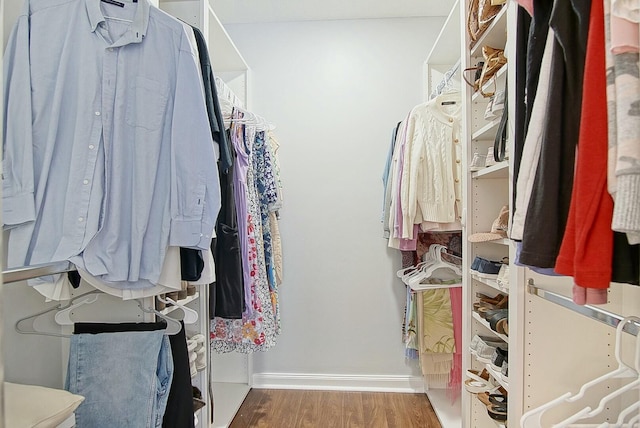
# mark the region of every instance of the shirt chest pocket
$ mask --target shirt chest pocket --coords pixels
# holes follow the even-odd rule
[[[163,122],[164,117],[167,106],[168,94],[168,90],[159,82],[139,76],[132,80],[129,84],[125,118],[127,124],[134,127],[142,128],[153,131],[158,130]]]

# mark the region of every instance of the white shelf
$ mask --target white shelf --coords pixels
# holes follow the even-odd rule
[[[498,284],[497,280],[484,278],[472,273],[471,276],[473,279],[479,282],[495,289],[503,293],[507,293],[507,295],[509,291],[508,289],[504,289],[498,285]]]
[[[501,334],[492,329],[491,330],[490,324],[477,313],[478,312],[473,311],[472,313],[472,317],[479,323],[484,326],[488,330],[495,336],[499,338],[503,341],[507,343],[509,342],[509,337],[503,334]]]
[[[233,383],[213,382],[214,421],[211,427],[216,428],[227,428],[231,423],[251,388],[246,384]]]
[[[503,161],[491,166],[472,173],[472,178],[476,179],[485,178],[493,179],[498,178],[509,178],[509,161]]]
[[[494,139],[496,131],[499,126],[501,119],[499,118],[488,123],[482,127],[472,134],[472,140],[481,140]]]
[[[430,389],[425,392],[430,402],[442,427],[451,428],[455,428],[462,427],[462,419],[461,408],[459,398],[456,402],[452,403],[447,390],[445,389]]]
[[[505,47],[507,24],[507,13],[508,8],[506,3],[499,13],[493,20],[489,27],[481,36],[471,50],[470,57],[482,57],[482,46],[488,45],[489,47],[504,49]]]
[[[426,63],[445,65],[443,64],[454,65],[460,58],[460,49],[461,37],[459,5],[460,1],[456,0],[453,5],[433,46],[426,59]]]

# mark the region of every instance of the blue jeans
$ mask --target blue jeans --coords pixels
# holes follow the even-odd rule
[[[161,427],[173,375],[173,363],[169,339],[161,329],[154,331],[134,331],[93,334],[74,334],[71,338],[66,388],[70,392],[84,396],[86,398],[76,411],[76,428],[150,428]]]

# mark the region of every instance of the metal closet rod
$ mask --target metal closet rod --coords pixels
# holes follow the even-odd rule
[[[62,261],[58,262],[54,262],[11,269],[2,272],[2,282],[5,284],[36,278],[49,275],[63,273],[75,270],[75,266],[68,261]]]
[[[534,284],[533,279],[529,279],[527,289],[528,293],[542,298],[548,301],[552,302],[593,319],[601,322],[615,328],[625,317],[600,308],[589,305],[579,305],[575,303],[569,298],[563,295],[547,290],[540,288]],[[624,326],[623,330],[632,335],[638,336],[640,329],[640,325],[636,322],[629,322]]]

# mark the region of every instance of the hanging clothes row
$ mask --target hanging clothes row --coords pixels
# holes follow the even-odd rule
[[[518,33],[530,36],[518,38],[523,55],[518,59],[529,64],[542,63],[541,67],[527,69],[515,86],[524,102],[516,104],[516,138],[515,142],[514,207],[510,237],[518,242],[516,263],[546,274],[572,276],[574,281],[573,298],[577,304],[602,304],[607,302],[607,289],[611,282],[639,284],[640,183],[640,117],[638,110],[640,87],[638,56],[640,39],[637,13],[626,7],[627,3],[617,0],[595,0],[573,2],[533,2],[533,19],[529,19],[524,9],[520,9]]]
[[[242,276],[226,283],[213,294],[211,330],[211,348],[216,352],[238,352],[247,353],[267,350],[273,346],[280,331],[280,320],[278,288],[282,280],[282,250],[278,223],[279,211],[282,207],[282,189],[277,151],[279,146],[274,136],[255,115],[235,107],[226,120],[229,125],[228,137],[234,163],[221,180],[228,187],[222,190],[223,198],[219,223],[221,236],[238,236],[238,246],[230,249],[226,243],[217,254],[224,258],[233,250],[239,257],[240,265],[236,272],[241,272]],[[229,299],[225,302],[221,301],[223,289]],[[221,223],[222,215],[227,224]]]
[[[426,261],[423,257],[431,245],[438,244],[457,249],[457,255],[461,257],[461,182],[462,176],[461,163],[462,149],[460,139],[461,99],[458,91],[449,91],[413,108],[404,120],[395,127],[383,176],[384,195],[382,223],[388,246],[402,251],[402,272],[417,281],[421,273],[420,268]],[[405,317],[402,332],[407,358],[419,361],[426,385],[430,388],[448,388],[453,398],[460,394],[462,363],[462,301],[461,276],[455,278],[457,286],[442,284],[446,280],[430,278],[421,280],[441,283],[431,286],[417,285],[421,290],[417,291],[406,285]]]

